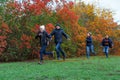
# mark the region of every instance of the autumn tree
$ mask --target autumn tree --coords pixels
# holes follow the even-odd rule
[[[88,32],[92,32],[92,34],[94,42],[96,52],[101,55],[102,51],[100,47],[100,43],[103,37],[107,34],[113,39],[115,47],[111,50],[112,54],[117,53],[115,54],[120,55],[118,52],[120,51],[118,43],[119,44],[120,44],[119,40],[120,40],[118,36],[120,36],[120,31],[116,22],[114,22],[113,15],[112,11],[111,11],[107,9],[103,9],[99,8],[92,4],[86,4],[83,2],[75,3],[70,1],[64,0],[31,0],[23,0],[21,3],[17,1],[11,1],[3,2],[5,3],[0,6],[0,59],[5,61],[14,60],[21,60],[37,58],[39,55],[39,50],[40,46],[39,45],[39,41],[35,40],[34,38],[39,29],[40,24],[41,25],[45,25],[46,26],[46,30],[49,34],[55,27],[53,26],[57,23],[61,23],[61,28],[65,30],[65,31],[69,36],[71,40],[69,41],[65,40],[65,41],[62,46],[65,51],[67,52],[67,56],[70,57],[85,55],[86,54],[85,47],[85,41],[86,35]],[[53,46],[54,41],[52,41],[50,45],[48,47],[49,50],[54,50],[54,44]]]

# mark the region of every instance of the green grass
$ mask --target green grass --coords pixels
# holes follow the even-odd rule
[[[61,61],[53,60],[48,60],[42,65],[38,65],[37,62],[39,61],[27,62],[20,62],[4,63],[0,63],[0,80],[120,80],[120,57],[110,56],[111,57],[107,59],[104,57],[98,57],[94,56],[96,57],[91,57],[90,59],[86,59],[85,57],[71,59],[67,59],[65,62]]]

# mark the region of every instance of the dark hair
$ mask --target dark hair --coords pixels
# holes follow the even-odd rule
[[[57,26],[61,27],[62,26],[58,23],[54,26],[57,27]]]

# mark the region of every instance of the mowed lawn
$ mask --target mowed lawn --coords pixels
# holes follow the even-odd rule
[[[120,57],[114,56],[109,56],[111,57],[107,59],[103,56],[104,57],[101,57],[94,56],[89,59],[86,59],[86,57],[82,57],[78,58],[68,59],[65,61],[50,60],[46,60],[44,64],[42,65],[37,64],[38,61],[37,60],[28,62],[29,61],[24,62],[20,62],[4,63],[0,63],[0,80],[120,80]]]

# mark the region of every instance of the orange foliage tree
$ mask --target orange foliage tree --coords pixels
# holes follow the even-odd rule
[[[74,7],[74,11],[77,12],[75,13],[81,16],[79,20],[79,24],[85,27],[87,31],[88,32],[92,32],[94,42],[95,48],[95,49],[98,54],[102,52],[100,51],[102,51],[100,47],[101,43],[101,41],[105,35],[109,35],[112,39],[113,37],[113,42],[116,42],[114,41],[116,37],[117,40],[117,36],[114,35],[116,35],[115,31],[116,32],[117,24],[115,21],[114,23],[113,14],[110,10],[106,9],[97,8],[95,5],[91,4],[86,4],[83,2],[79,2],[81,3],[76,4],[75,9]],[[116,52],[113,52],[114,49],[112,49],[113,54],[114,53]],[[118,43],[120,42],[118,41],[117,41]]]
[[[0,59],[11,60],[16,60],[31,59],[39,56],[39,51],[40,45],[39,47],[39,42],[34,39],[35,36],[39,29],[40,24],[41,25],[45,25],[46,27],[46,31],[49,33],[53,30],[56,23],[60,23],[62,27],[69,36],[71,40],[69,41],[65,40],[62,46],[63,48],[67,53],[68,57],[85,55],[86,51],[85,50],[85,43],[86,35],[88,32],[92,32],[93,40],[95,47],[96,52],[99,54],[101,53],[100,43],[103,37],[107,34],[113,39],[114,44],[114,48],[111,50],[112,54],[115,53],[118,55],[120,55],[118,52],[120,51],[118,43],[119,44],[120,44],[119,40],[120,32],[118,28],[118,26],[116,22],[114,22],[113,15],[113,14],[110,10],[106,9],[97,8],[95,5],[91,4],[86,4],[83,2],[75,3],[70,1],[70,2],[66,0],[55,0],[55,3],[51,0],[31,0],[24,0],[21,4],[17,1],[8,1],[4,6],[2,11],[0,11],[0,53],[2,57]],[[53,40],[48,49],[50,50],[54,50],[53,44]],[[7,56],[8,58],[5,57]]]

